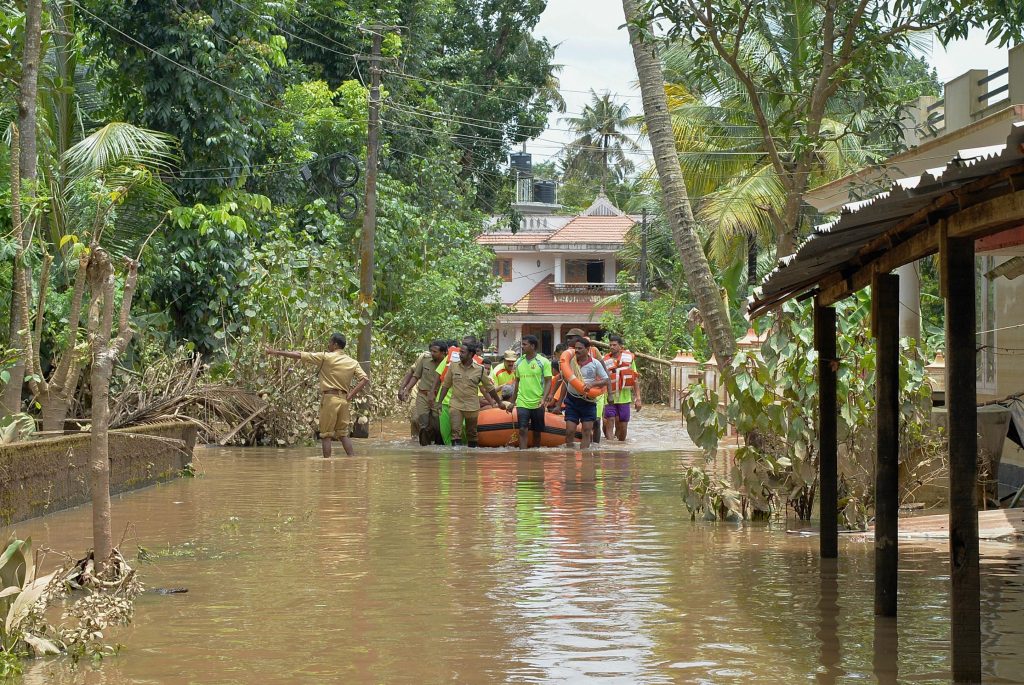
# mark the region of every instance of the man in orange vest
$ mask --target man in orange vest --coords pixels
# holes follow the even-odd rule
[[[630,404],[638,412],[643,408],[639,384],[639,378],[633,353],[626,349],[622,337],[618,335],[610,335],[609,340],[609,353],[604,356],[604,364],[611,380],[609,387],[608,402],[603,412],[605,435],[609,440],[614,436],[620,441],[625,441],[630,417]]]

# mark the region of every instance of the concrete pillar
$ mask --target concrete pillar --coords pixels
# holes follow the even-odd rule
[[[563,259],[562,256],[555,256],[554,261],[554,284],[560,284],[564,283]]]
[[[514,334],[513,338],[510,342],[507,349],[511,349],[518,343],[521,341],[523,333],[523,324],[516,324],[514,330]]]
[[[1008,55],[1008,79],[1010,104],[1024,104],[1024,42],[1009,50]]]
[[[559,322],[555,324],[552,324],[553,330],[552,342],[553,350],[555,346],[556,347],[562,342],[561,337],[561,332],[562,326]]]
[[[916,263],[909,263],[898,268],[896,272],[899,278],[899,334],[901,338],[911,338],[921,343],[921,326],[920,303],[921,297],[919,276]]]
[[[928,107],[938,100],[933,96],[923,96],[918,98],[916,102],[905,109],[902,114],[900,122],[903,133],[902,134],[905,146],[909,149],[918,146],[923,138],[928,138],[928,131],[926,125],[928,117]]]
[[[945,84],[944,94],[945,127],[946,133],[962,128],[972,123],[974,114],[984,108],[985,104],[978,101],[978,96],[987,91],[986,86],[978,86],[978,81],[988,75],[988,70],[975,70],[968,71]]]
[[[607,283],[616,283],[616,259],[614,255],[605,259],[605,271],[603,281]]]

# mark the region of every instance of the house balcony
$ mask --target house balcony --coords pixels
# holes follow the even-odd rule
[[[551,283],[552,292],[556,295],[589,295],[602,297],[617,294],[635,289],[635,286],[624,286],[617,283],[593,282],[567,282],[563,283]]]

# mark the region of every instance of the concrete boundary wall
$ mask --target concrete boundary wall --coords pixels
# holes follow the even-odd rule
[[[89,458],[90,434],[85,432],[0,446],[0,527],[89,502]],[[111,494],[115,494],[172,479],[191,461],[196,438],[196,425],[187,422],[173,421],[110,431],[109,438]]]

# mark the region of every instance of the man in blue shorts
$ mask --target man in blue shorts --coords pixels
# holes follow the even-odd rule
[[[591,341],[582,337],[577,337],[572,344],[576,355],[570,361],[573,374],[584,382],[583,393],[578,392],[566,379],[565,413],[566,429],[566,446],[572,448],[577,425],[581,425],[581,449],[587,449],[591,444],[594,422],[597,417],[597,402],[585,396],[590,389],[608,387],[609,377],[602,361],[592,357],[589,350]]]

